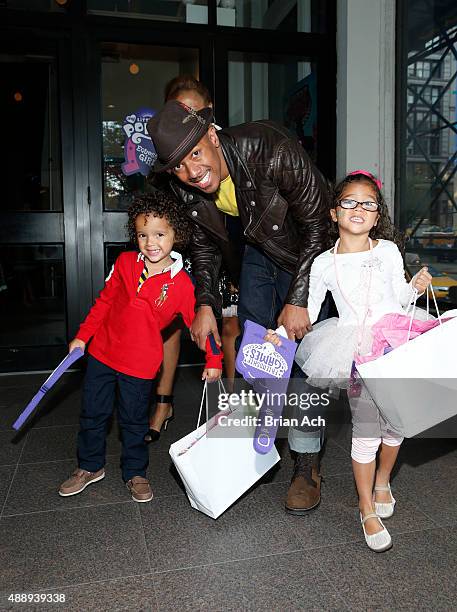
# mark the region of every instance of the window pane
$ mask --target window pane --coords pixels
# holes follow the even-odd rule
[[[189,73],[198,78],[198,50],[192,49],[135,45],[112,43],[103,43],[102,48],[102,114],[103,128],[104,202],[105,210],[126,210],[137,192],[144,191],[146,183],[145,177],[138,173],[126,177],[123,172],[125,135],[122,128],[125,117],[141,109],[147,108],[156,111],[162,107],[164,102],[163,97],[164,88],[167,82],[181,73]]]
[[[291,1],[281,0],[221,0],[217,9],[217,21],[218,25],[260,29],[315,33],[325,32],[325,25],[327,6],[327,0],[322,0],[318,2],[311,0],[295,0]]]
[[[1,54],[0,59],[0,67],[2,84],[0,98],[0,116],[6,119],[3,124],[3,142],[8,144],[3,147],[4,160],[1,166],[2,182],[6,189],[1,206],[1,210],[28,211],[62,211],[62,204],[60,174],[60,133],[58,112],[56,66],[53,58],[28,55],[21,56],[17,55]]]
[[[145,18],[163,21],[195,23],[208,23],[208,15],[207,0],[198,0],[198,2],[183,2],[180,0],[87,0],[87,9],[89,13],[102,14],[113,16],[136,18]]]
[[[52,346],[66,344],[66,326],[64,276],[64,262],[63,245],[30,245],[0,246],[0,302],[1,306],[0,327],[0,347],[43,346]]]
[[[431,69],[430,71],[433,79],[441,79],[441,74],[442,66],[441,62],[435,61],[431,61]]]
[[[263,119],[274,120],[284,125],[296,134],[304,147],[315,161],[317,150],[317,77],[316,66],[304,57],[236,52],[229,52],[229,125],[235,125],[241,123]]]
[[[457,29],[451,17],[451,5],[433,0],[417,0],[405,4],[406,18],[406,27],[402,34],[408,47],[402,70],[408,93],[405,97],[406,122],[399,127],[405,143],[400,161],[403,180],[400,181],[401,206],[400,213],[401,224],[410,236],[408,251],[417,253],[423,263],[434,266],[439,273],[444,272],[453,279],[457,279],[457,132],[456,116],[457,96],[457,62],[454,54],[453,43]],[[438,295],[443,304],[450,304],[450,297],[446,289]],[[411,96],[412,84],[418,89],[419,100]],[[443,280],[443,287],[450,282]]]

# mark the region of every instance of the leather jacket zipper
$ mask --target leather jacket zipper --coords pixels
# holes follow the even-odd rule
[[[252,213],[253,212],[249,211],[249,221],[243,232],[245,237],[248,237],[247,232],[250,227],[252,223]]]

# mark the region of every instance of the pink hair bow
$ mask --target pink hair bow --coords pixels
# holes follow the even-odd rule
[[[348,174],[347,177],[360,174],[366,176],[372,180],[377,186],[380,191],[382,188],[382,182],[371,173],[368,171],[363,170],[359,169]]]

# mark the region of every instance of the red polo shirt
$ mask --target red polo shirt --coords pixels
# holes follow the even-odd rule
[[[182,268],[182,258],[178,253],[171,253],[176,260],[172,266],[161,273],[150,276],[143,284],[138,292],[138,282],[144,267],[142,256],[137,252],[125,252],[120,255],[114,265],[103,289],[75,336],[86,343],[92,338],[88,351],[92,356],[106,365],[122,373],[139,378],[150,379],[154,378],[163,360],[163,346],[161,331],[168,326],[177,315],[181,314],[185,323],[189,328],[195,316],[194,308],[195,304],[194,287],[190,278]],[[207,339],[206,348],[206,368],[222,369],[222,351],[215,355]]]

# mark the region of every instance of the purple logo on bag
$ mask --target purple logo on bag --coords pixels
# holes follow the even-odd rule
[[[249,320],[245,322],[243,339],[236,360],[236,369],[248,381],[254,378],[289,378],[294,359],[295,352],[297,347],[295,343],[285,338],[281,338],[281,346],[276,346],[263,340],[266,334],[265,328]]]
[[[141,109],[125,117],[123,125],[123,130],[125,135],[124,150],[125,162],[122,166],[123,173],[128,176],[138,172],[144,176],[148,176],[150,169],[157,159],[157,154],[151,139],[146,129],[146,125],[149,120],[156,112],[150,109]]]
[[[265,328],[251,321],[246,321],[244,327],[244,334],[236,361],[236,369],[251,384],[256,392],[263,394],[268,401],[264,402],[259,413],[260,424],[256,427],[253,444],[257,453],[266,454],[272,449],[280,422],[283,408],[284,398],[288,385],[297,345],[292,341],[281,337],[281,346],[277,346],[263,340],[267,332]]]
[[[251,367],[266,375],[271,375],[277,378],[283,377],[288,368],[287,363],[280,353],[276,351],[275,346],[267,341],[262,344],[253,343],[245,345],[242,350],[243,358],[242,363],[243,367],[247,368]]]

